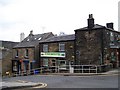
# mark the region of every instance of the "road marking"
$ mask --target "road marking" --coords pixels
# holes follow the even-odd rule
[[[43,88],[47,87],[47,84],[45,83],[40,83],[39,82],[40,86],[31,87],[34,88]],[[41,86],[41,84],[42,84],[42,85]]]

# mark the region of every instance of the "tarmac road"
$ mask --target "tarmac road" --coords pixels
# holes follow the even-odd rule
[[[112,89],[113,90],[115,89],[113,88],[118,88],[118,75],[111,75],[95,76],[67,76],[51,75],[33,75],[31,76],[23,76],[15,77],[4,79],[3,80],[11,81],[15,80],[13,81],[19,80],[23,80],[31,82],[35,82],[35,83],[39,82],[46,83],[47,85],[47,90],[53,90],[54,87],[54,89],[58,88],[56,89],[66,88],[65,90],[68,88],[69,88],[69,90],[73,88],[75,89],[79,88],[79,89],[80,90],[80,87],[82,89],[86,88],[90,88],[88,89],[93,88],[90,90],[93,90],[94,87],[95,89],[96,90],[96,88],[103,88],[102,90],[104,90],[104,88],[109,88],[108,90],[110,90],[111,87]],[[42,90],[40,89],[30,88],[28,89],[22,89],[25,90]],[[19,90],[21,90],[20,88]]]

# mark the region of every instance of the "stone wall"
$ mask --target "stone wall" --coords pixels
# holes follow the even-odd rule
[[[55,60],[59,59],[57,60],[63,60],[61,59],[66,60],[68,61],[66,62],[70,61],[74,61],[74,41],[67,41],[63,42],[52,42],[48,43],[40,44],[40,52],[43,52],[43,45],[46,44],[48,45],[48,51],[51,52],[59,52],[59,43],[64,43],[65,45],[65,51],[62,52],[65,52],[65,58],[58,58],[60,57],[52,58],[52,57],[47,59],[49,59],[49,64],[51,64],[51,60],[55,59]],[[42,61],[43,59],[44,58],[40,57],[40,62],[42,66]]]
[[[95,64],[97,65],[101,63],[102,55],[101,47],[102,43],[102,35],[101,37],[102,33],[102,30],[90,30],[92,31],[86,30],[79,30],[77,31],[76,32],[76,37],[75,41],[76,45],[75,47],[76,51],[76,64],[82,64],[84,65]]]

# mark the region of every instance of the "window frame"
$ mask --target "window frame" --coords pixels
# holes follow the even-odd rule
[[[29,55],[29,49],[25,49],[25,57],[28,57]]]
[[[48,52],[48,44],[43,44],[43,52]]]
[[[19,50],[16,50],[16,56],[14,57],[18,57],[19,55]]]
[[[65,51],[65,43],[59,43],[59,51]]]
[[[43,58],[43,66],[49,66],[49,62],[48,58]],[[47,61],[47,62],[46,63],[46,61]]]

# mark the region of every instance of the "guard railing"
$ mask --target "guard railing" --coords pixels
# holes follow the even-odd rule
[[[35,69],[32,70],[32,72],[37,73],[98,73],[98,70],[99,66],[95,65],[64,65],[60,66],[45,66]]]

